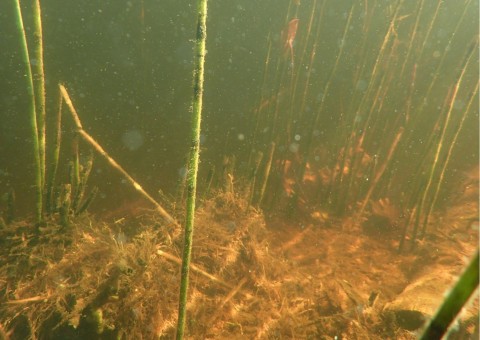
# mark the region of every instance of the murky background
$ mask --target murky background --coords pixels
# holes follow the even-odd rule
[[[193,337],[246,338],[316,337],[345,338],[413,338],[425,320],[430,318],[478,245],[479,210],[479,1],[389,0],[285,0],[213,1],[209,2],[197,218],[194,244],[188,330]],[[85,194],[97,186],[99,193],[86,215],[78,205],[85,189],[70,169],[75,150],[74,127],[69,109],[63,104],[61,157],[56,182],[58,201],[48,200],[46,224],[30,224],[35,211],[34,165],[26,78],[20,48],[21,37],[15,28],[13,1],[1,0],[0,5],[0,210],[2,295],[0,332],[15,330],[15,335],[52,333],[63,339],[69,331],[83,339],[82,325],[96,336],[103,332],[137,338],[173,335],[180,277],[186,162],[188,156],[196,18],[195,1],[153,0],[42,0],[42,9],[47,111],[47,173],[49,177],[60,83],[66,87],[86,131],[170,213],[178,223],[166,223],[122,175],[97,153]],[[478,294],[457,325],[458,338],[478,338]],[[33,45],[31,1],[21,1],[29,46]],[[79,143],[81,164],[85,164],[93,150],[82,139]],[[96,319],[88,325],[89,314]]]
[[[420,160],[432,161],[454,88],[462,69],[466,68],[453,104],[440,161],[445,161],[446,153],[462,117],[466,116],[446,172],[444,189],[449,194],[456,177],[478,162],[478,94],[475,89],[478,79],[478,1],[437,2],[433,1],[304,1],[297,7],[297,1],[271,1],[228,2],[210,1],[209,8],[202,145],[201,178],[215,165],[219,174],[224,155],[235,155],[239,177],[248,173],[247,161],[252,148],[266,152],[271,141],[278,143],[275,159],[306,158],[312,168],[332,167],[343,146],[358,144],[358,138],[368,128],[363,146],[367,155],[382,164],[400,127],[406,129],[387,171],[396,178],[392,191],[399,198],[409,185],[429,170]],[[48,119],[51,128],[58,98],[57,83],[65,84],[87,131],[152,194],[160,190],[173,195],[179,178],[184,174],[187,153],[193,59],[192,49],[196,17],[194,2],[169,0],[156,1],[62,1],[44,0],[42,4],[43,17]],[[19,41],[10,18],[12,9],[3,1],[0,8],[1,41],[0,66],[1,79],[0,114],[0,184],[4,192],[9,187],[15,188],[22,213],[30,212],[33,206],[32,152],[30,147],[27,106],[21,60],[18,54]],[[94,206],[109,209],[136,197],[120,176],[97,156],[91,183],[99,186],[100,194]],[[71,118],[64,113],[63,174],[67,174]],[[288,23],[298,17],[298,30],[292,41],[292,52],[286,44]],[[355,197],[347,198],[348,204],[365,196],[366,188]],[[441,198],[448,204],[449,195]],[[473,105],[467,107],[473,94]]]

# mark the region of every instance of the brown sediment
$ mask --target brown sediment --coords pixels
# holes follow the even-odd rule
[[[443,291],[433,289],[427,278],[437,273],[450,273],[443,284],[447,286],[464,265],[463,257],[475,252],[478,229],[465,232],[463,223],[451,223],[474,207],[462,203],[441,218],[442,231],[425,240],[414,254],[399,256],[395,249],[397,237],[388,232],[369,235],[362,232],[362,226],[352,219],[304,220],[304,228],[292,224],[279,217],[273,217],[267,221],[254,209],[246,210],[249,202],[226,193],[220,193],[206,201],[196,214],[197,229],[203,231],[195,234],[191,268],[191,288],[189,296],[187,334],[192,339],[217,338],[271,338],[280,335],[298,338],[325,338],[337,336],[350,339],[382,339],[393,338],[414,339],[414,334],[400,327],[395,314],[403,315],[401,310],[419,311],[428,317],[433,308],[419,310],[408,296],[409,287],[417,283],[433,307],[435,296],[440,304]],[[99,332],[105,337],[121,336],[128,338],[172,337],[175,331],[178,284],[180,275],[181,236],[158,232],[168,228],[157,215],[144,213],[138,217],[125,215],[128,222],[108,225],[88,214],[72,219],[70,229],[63,229],[52,221],[39,235],[24,221],[18,221],[0,232],[0,239],[5,241],[0,249],[0,296],[0,322],[7,332],[29,331],[37,336],[47,333],[58,337],[81,333],[86,336]],[[468,329],[474,322],[472,309],[460,322]],[[389,202],[382,202],[376,212],[383,214]],[[459,250],[456,254],[451,252],[452,244]],[[81,317],[90,314],[89,321]]]

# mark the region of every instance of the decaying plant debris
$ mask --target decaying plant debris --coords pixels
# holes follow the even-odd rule
[[[195,339],[215,338],[244,339],[288,338],[357,339],[415,338],[414,332],[399,327],[395,311],[382,309],[386,302],[394,300],[409,282],[426,270],[411,254],[400,259],[387,243],[346,230],[348,222],[319,226],[315,220],[305,222],[303,230],[293,229],[279,220],[272,219],[268,226],[260,213],[251,208],[246,212],[246,202],[228,193],[221,193],[205,203],[197,213],[197,226],[194,244],[189,312],[188,335]],[[164,226],[161,218],[151,212],[135,217],[126,216],[110,224],[98,221],[92,216],[79,217],[68,229],[52,222],[38,233],[27,221],[17,222],[1,230],[0,270],[2,299],[0,317],[5,332],[13,338],[116,338],[133,339],[161,337],[173,338],[177,313],[181,233]],[[435,263],[448,255],[441,245],[452,240],[435,239],[441,250]],[[471,240],[456,240],[457,245],[466,249],[473,246]],[[473,333],[472,318],[462,331]],[[351,230],[361,230],[361,226],[350,225]],[[460,261],[457,265],[459,271],[463,265]]]

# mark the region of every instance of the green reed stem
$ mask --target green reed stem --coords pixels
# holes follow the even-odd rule
[[[35,98],[35,103],[39,141],[39,148],[40,166],[42,185],[42,192],[45,185],[45,166],[46,134],[45,119],[46,115],[45,104],[45,81],[43,57],[43,40],[41,15],[40,0],[35,0],[32,7],[34,21],[33,32],[33,57],[35,62],[30,64],[32,69]]]
[[[439,309],[429,323],[420,338],[420,340],[435,339],[442,339],[450,325],[458,314],[468,301],[470,297],[475,291],[479,284],[479,250],[477,249],[476,253],[468,266],[460,277],[456,284],[450,291]]]
[[[53,142],[54,147],[53,152],[51,166],[49,173],[49,177],[48,182],[46,186],[46,209],[47,213],[51,213],[54,208],[53,199],[53,195],[55,188],[55,181],[58,168],[59,157],[60,153],[61,139],[61,121],[62,111],[63,97],[59,91],[58,108],[56,119],[55,134],[55,138]]]
[[[186,320],[186,313],[187,295],[189,279],[189,271],[192,248],[194,221],[197,179],[200,145],[201,118],[203,97],[204,67],[206,51],[206,29],[207,7],[207,0],[197,0],[197,13],[198,17],[195,42],[195,52],[196,60],[195,64],[192,105],[191,137],[190,155],[187,178],[187,191],[186,220],[184,238],[183,254],[181,270],[181,276],[178,319],[177,325],[176,340],[183,340]]]
[[[14,0],[15,10],[15,19],[21,45],[21,54],[25,68],[27,92],[30,99],[29,102],[28,109],[30,113],[30,125],[32,136],[34,158],[35,180],[36,206],[36,220],[39,224],[42,220],[42,177],[39,139],[37,123],[35,98],[33,80],[29,55],[26,37],[19,0]]]

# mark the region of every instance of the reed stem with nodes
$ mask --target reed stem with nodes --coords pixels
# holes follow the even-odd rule
[[[35,104],[39,142],[39,148],[40,166],[42,185],[42,192],[45,185],[45,166],[46,158],[45,154],[46,148],[46,126],[45,121],[46,117],[45,100],[45,81],[43,57],[43,39],[41,13],[40,0],[34,0],[32,9],[33,11],[34,26],[33,33],[33,57],[35,61],[30,63],[32,70],[33,81],[35,97]]]
[[[181,275],[178,317],[176,335],[176,339],[180,340],[184,338],[185,325],[186,321],[187,294],[189,281],[189,273],[192,249],[196,192],[200,145],[201,120],[203,96],[204,69],[206,50],[206,30],[207,8],[207,0],[197,0],[197,22],[195,44],[195,59],[193,87],[192,109],[191,130],[190,140],[191,140],[187,178],[187,188],[186,219],[184,235],[183,255],[181,269]]]
[[[33,146],[34,160],[36,207],[35,215],[37,223],[40,224],[43,220],[43,195],[42,166],[40,150],[40,144],[38,128],[36,104],[34,88],[34,84],[27,42],[19,0],[14,0],[15,10],[15,20],[18,32],[20,36],[21,50],[21,54],[25,69],[27,94],[29,98],[28,109],[30,117],[30,126]]]

